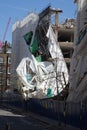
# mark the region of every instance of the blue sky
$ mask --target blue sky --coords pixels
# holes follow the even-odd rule
[[[24,18],[28,13],[34,11],[32,12],[39,13],[50,4],[52,8],[56,8],[57,9],[59,8],[64,11],[62,12],[64,13],[60,14],[59,18],[59,22],[63,22],[66,18],[75,18],[76,16],[75,17],[76,6],[73,2],[73,0],[0,0],[0,40],[2,41],[6,28],[8,21],[9,17],[11,17],[11,20],[9,25],[8,30],[6,34],[5,40],[9,41],[7,42],[12,42],[12,25],[18,20],[20,20]]]

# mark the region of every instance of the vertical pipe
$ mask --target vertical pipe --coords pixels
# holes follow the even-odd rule
[[[10,130],[10,124],[8,122],[6,125],[6,130]]]
[[[58,12],[56,10],[55,15],[55,30],[56,38],[58,41]]]

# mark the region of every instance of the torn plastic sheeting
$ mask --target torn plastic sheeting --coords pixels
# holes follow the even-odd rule
[[[69,74],[68,73],[68,69],[65,61],[61,50],[59,45],[56,39],[56,37],[51,26],[50,24],[47,34],[48,39],[49,37],[48,48],[52,58],[57,60],[54,61],[55,66],[54,64],[55,68],[54,66],[56,73],[57,71],[57,75],[61,74],[59,73],[64,73],[65,79],[67,84],[68,82]],[[62,75],[59,77],[59,81],[64,81],[64,79]],[[60,87],[62,87],[60,83],[58,87],[62,88]],[[57,59],[58,57],[58,61]],[[64,82],[63,83],[64,85]]]
[[[19,77],[20,75],[20,79],[22,83],[26,86],[27,86],[32,89],[35,87],[35,86],[31,84],[27,81],[27,77],[26,77],[28,73],[27,74],[26,61],[30,62],[29,63],[29,67],[28,65],[29,69],[30,67],[31,60],[28,58],[23,58],[21,62],[17,68],[16,71],[18,75]],[[31,66],[32,72],[33,70],[33,66]],[[32,78],[33,78],[33,77],[32,76]]]

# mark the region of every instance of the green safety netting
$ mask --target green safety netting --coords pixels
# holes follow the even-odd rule
[[[27,44],[30,45],[29,48],[31,52],[32,53],[36,53],[38,49],[38,41],[36,33],[33,39],[33,42],[32,40],[33,34],[33,32],[31,31],[25,35],[24,34],[24,38]],[[32,41],[32,43],[30,42]]]
[[[49,87],[47,90],[47,95],[48,97],[52,97],[53,96],[52,91],[51,87],[50,89]]]
[[[30,32],[24,35],[24,38],[27,44],[30,45],[32,39],[33,33],[31,30]]]
[[[27,74],[26,77],[27,81],[30,82],[32,78],[31,75],[32,74]]]
[[[36,34],[35,34],[32,44],[30,45],[30,49],[31,53],[33,53],[37,52],[39,48],[38,47],[38,40]]]
[[[39,55],[35,57],[38,62],[41,62],[41,55]]]

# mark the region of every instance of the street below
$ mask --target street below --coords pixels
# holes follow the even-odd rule
[[[31,115],[29,116],[30,115],[19,114],[14,111],[12,111],[9,109],[2,109],[1,107],[0,112],[0,130],[55,130],[57,129],[53,127],[48,124],[45,123],[40,121],[41,120],[38,120],[32,116]]]

